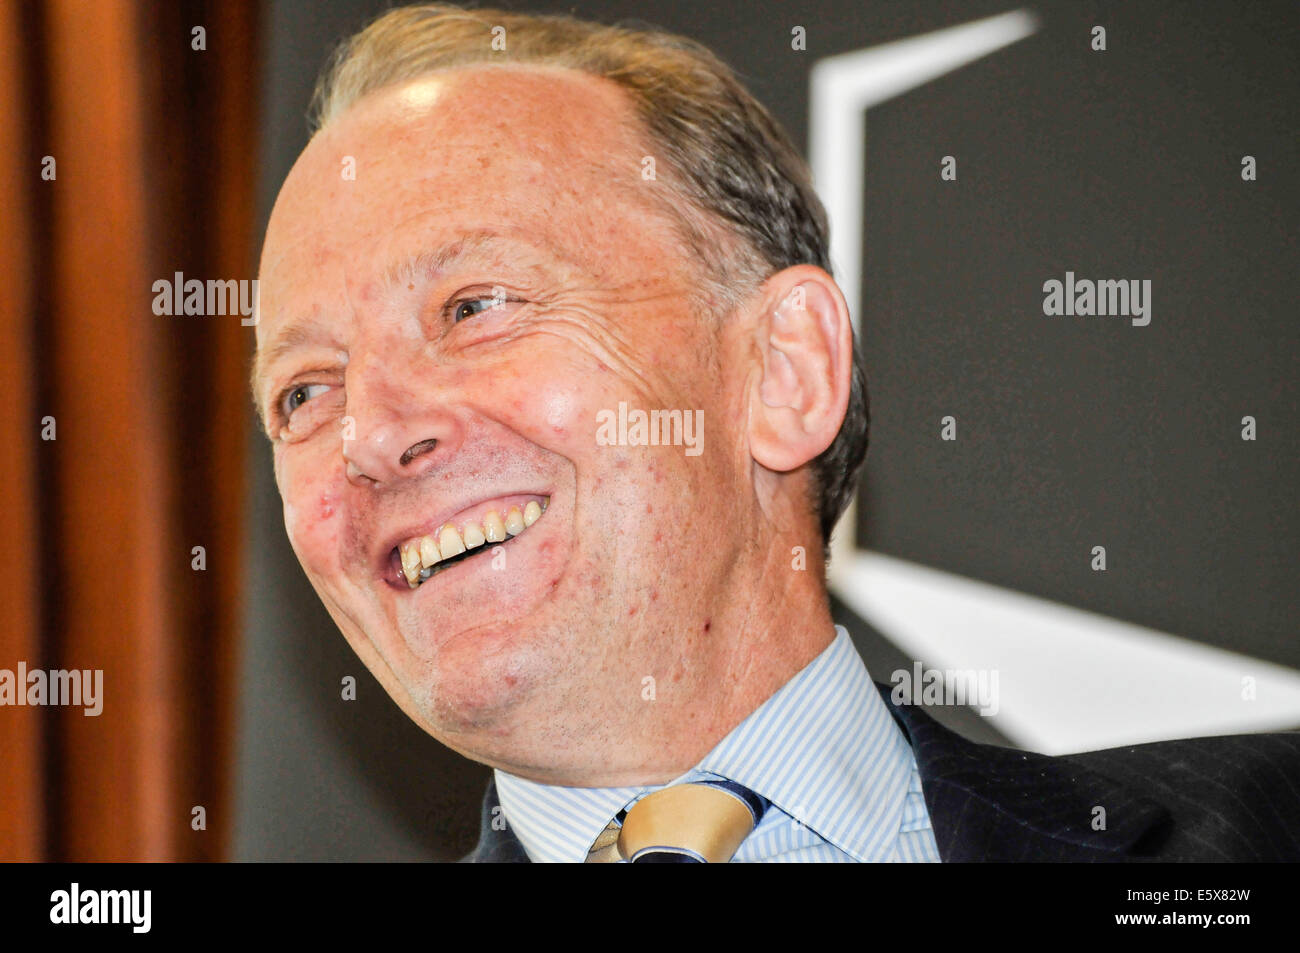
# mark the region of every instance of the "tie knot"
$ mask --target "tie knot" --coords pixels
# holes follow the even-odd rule
[[[634,863],[727,863],[762,818],[767,806],[766,800],[741,785],[728,781],[703,781],[675,785],[653,792],[635,803],[626,813],[616,841],[618,858]],[[597,844],[612,847],[613,836],[602,835]]]

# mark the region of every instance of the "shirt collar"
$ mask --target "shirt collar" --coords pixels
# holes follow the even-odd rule
[[[712,775],[731,779],[768,798],[776,807],[857,860],[866,862],[889,859],[898,833],[912,765],[911,750],[870,677],[845,628],[836,625],[836,637],[828,647],[735,728],[693,768],[670,784]],[[540,784],[496,769],[496,784],[505,818],[534,862],[582,862],[590,845],[620,809],[661,786],[609,788],[576,788]]]

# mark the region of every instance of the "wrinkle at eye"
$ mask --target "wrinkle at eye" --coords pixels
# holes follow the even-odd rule
[[[548,334],[558,338],[566,350],[571,350],[575,345],[581,348],[602,367],[626,382],[628,389],[645,394],[669,395],[680,390],[680,385],[653,368],[645,370],[625,354],[636,352],[626,337],[613,331],[608,321],[595,319],[584,321],[570,312],[560,316],[551,315],[546,326],[533,329],[533,333]],[[600,328],[600,334],[592,333],[593,326]],[[572,329],[572,333],[564,333],[566,329]]]

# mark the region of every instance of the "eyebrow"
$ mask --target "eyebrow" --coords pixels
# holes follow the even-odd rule
[[[320,329],[312,318],[293,322],[276,333],[267,346],[258,348],[254,356],[252,371],[250,375],[250,383],[260,416],[262,409],[260,405],[264,396],[261,390],[261,386],[265,379],[267,368],[286,354],[300,347],[320,339]]]
[[[511,237],[489,229],[478,229],[459,236],[440,245],[435,249],[414,254],[393,263],[384,270],[382,280],[385,290],[408,284],[417,279],[434,279],[452,265],[467,260],[490,257],[494,251],[509,245],[528,247],[545,252],[562,261],[572,260],[548,243],[536,244]],[[308,318],[295,320],[278,331],[264,346],[257,348],[250,377],[254,394],[260,404],[261,398],[260,383],[264,379],[267,368],[287,354],[320,338],[320,331],[316,322]]]

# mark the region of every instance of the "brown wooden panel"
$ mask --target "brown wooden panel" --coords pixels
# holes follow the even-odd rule
[[[0,12],[0,159],[6,228],[0,231],[1,466],[0,500],[6,524],[0,542],[6,581],[0,667],[103,670],[103,714],[88,718],[81,707],[0,708],[0,858],[86,861],[223,859],[228,841],[245,435],[249,406],[244,383],[253,330],[234,317],[154,315],[154,281],[180,271],[201,279],[252,279],[256,49],[257,4],[138,4],[122,1],[55,0],[43,6],[5,5]],[[57,179],[41,183],[37,159],[48,152],[57,162]],[[39,417],[56,418],[57,441],[38,441]],[[189,32],[197,24],[208,29],[209,50],[193,50]],[[191,548],[201,544],[207,551],[207,570],[192,569]],[[207,829],[193,830],[190,811],[201,804],[207,812]]]
[[[41,666],[40,609],[37,598],[38,507],[35,452],[41,417],[35,404],[34,339],[32,325],[37,281],[33,251],[39,190],[42,186],[35,153],[29,146],[33,122],[30,106],[34,90],[20,12],[17,4],[0,4],[0,185],[4,227],[0,229],[0,453],[0,522],[0,567],[4,580],[4,595],[0,602],[0,667],[14,672],[20,660],[35,668]],[[42,859],[44,847],[41,710],[28,707],[2,707],[0,719],[0,861]]]
[[[52,531],[61,543],[52,574],[61,585],[56,620],[57,668],[104,669],[103,715],[88,718],[75,708],[56,711],[58,776],[52,794],[60,860],[164,860],[177,856],[174,779],[183,737],[172,715],[178,705],[169,592],[164,584],[169,560],[181,559],[168,530],[167,461],[170,452],[151,373],[159,358],[150,308],[142,100],[138,79],[141,49],[130,4],[55,0],[48,5],[50,133],[60,172],[53,207],[53,342],[59,460],[53,488],[58,510]],[[89,564],[83,546],[99,555]]]
[[[244,487],[244,446],[250,409],[245,380],[254,331],[237,315],[153,317],[157,339],[167,353],[154,378],[170,412],[164,419],[173,446],[181,449],[171,476],[172,521],[182,550],[205,546],[208,569],[194,573],[187,558],[170,566],[168,583],[177,600],[173,627],[179,651],[177,681],[185,687],[177,717],[190,724],[187,757],[178,767],[176,795],[185,814],[198,803],[208,808],[206,832],[184,831],[185,856],[195,859],[222,858],[229,835],[236,659]],[[151,175],[148,194],[154,275],[244,280],[255,276],[254,194],[256,166],[257,5],[252,3],[190,3],[142,7],[141,31],[155,40],[141,70],[147,102],[145,141]],[[203,24],[206,50],[192,49],[192,29]]]

